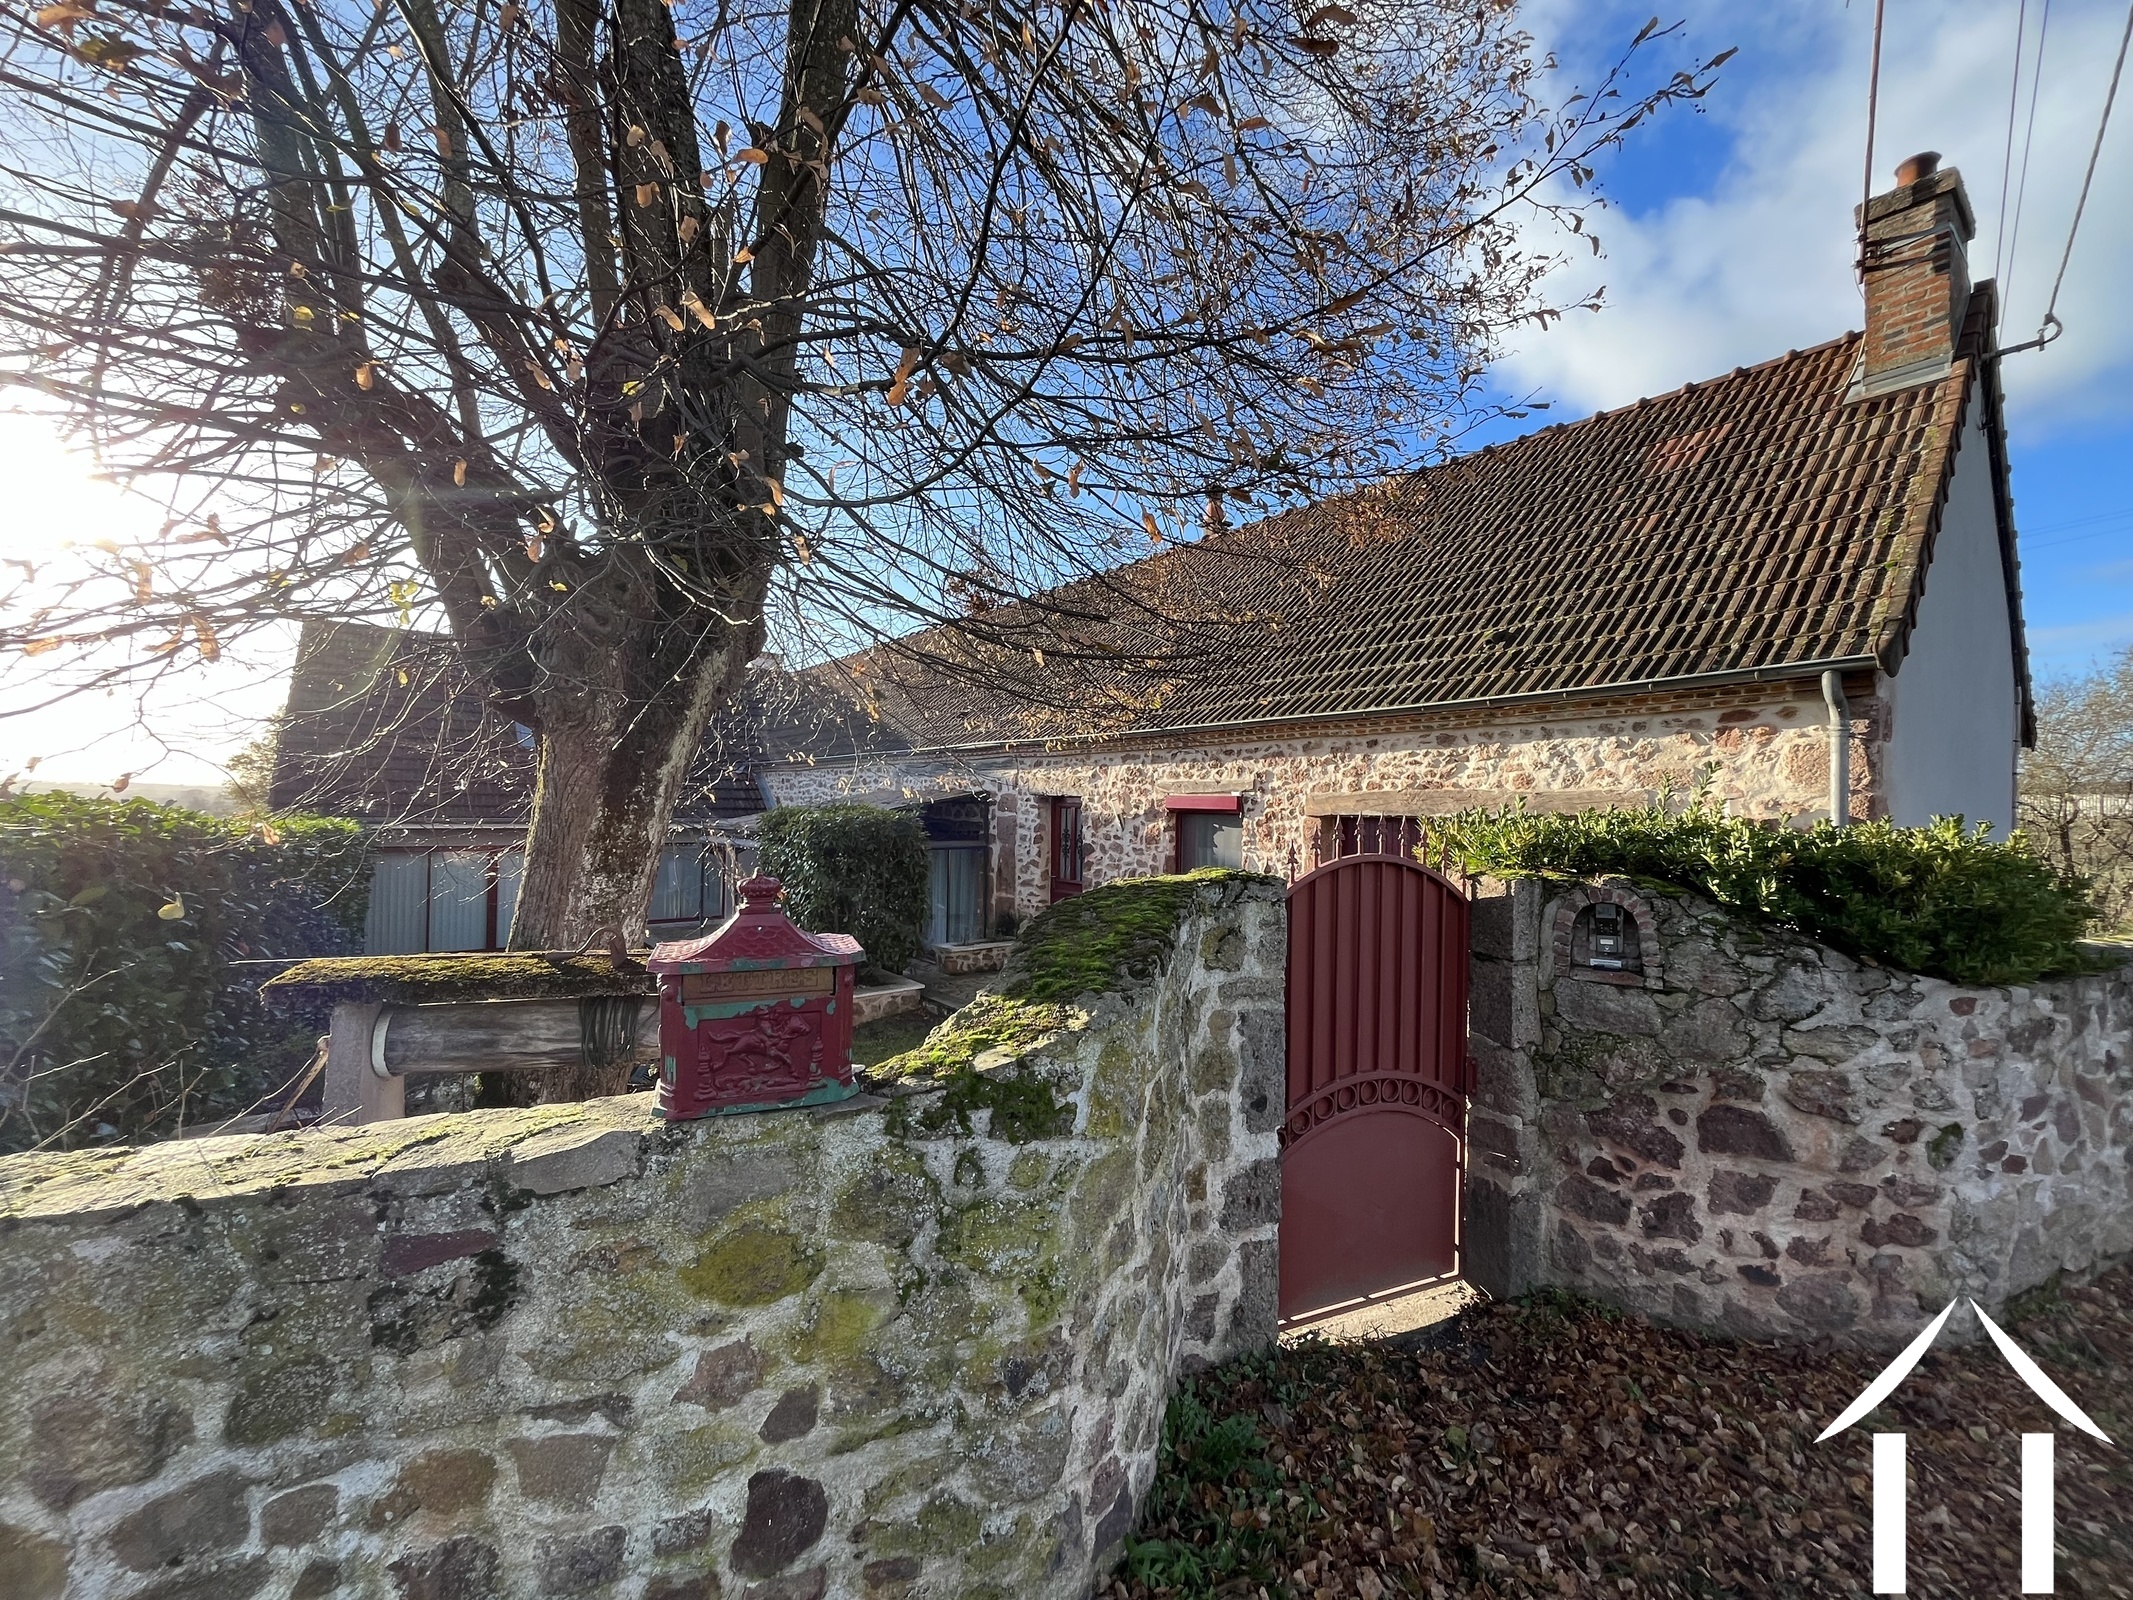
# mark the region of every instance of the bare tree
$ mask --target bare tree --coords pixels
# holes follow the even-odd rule
[[[2018,822],[2033,844],[2064,870],[2092,878],[2107,926],[2122,929],[2133,925],[2133,648],[2111,664],[2082,676],[2042,684],[2037,692],[2037,740],[2034,748],[2024,753],[2020,774]]]
[[[775,622],[800,659],[946,617],[979,634],[1005,604],[1191,534],[1209,508],[1277,506],[1443,452],[1477,413],[1480,375],[1506,329],[1556,314],[1520,229],[1540,215],[1581,231],[1595,156],[1664,102],[1702,95],[1720,58],[1631,90],[1633,49],[1609,81],[1550,110],[1511,0],[1354,0],[1307,9],[1257,0],[519,0],[60,0],[9,17],[0,77],[0,377],[87,433],[112,473],[172,508],[161,544],[110,553],[79,579],[17,586],[0,642],[50,668],[54,693],[214,657],[246,630],[299,617],[440,617],[493,706],[538,732],[538,794],[513,943],[556,946],[638,918],[690,753]]]

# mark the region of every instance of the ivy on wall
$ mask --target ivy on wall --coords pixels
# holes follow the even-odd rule
[[[929,906],[929,858],[925,829],[913,815],[870,806],[779,807],[763,817],[759,834],[758,870],[784,883],[787,914],[806,931],[844,933],[858,938],[870,966],[897,975],[918,955]]]
[[[0,1151],[148,1140],[240,1114],[303,1069],[323,1020],[299,1009],[264,1007],[257,991],[276,969],[267,958],[359,952],[369,887],[369,837],[360,824],[307,815],[238,821],[147,802],[40,793],[0,798]]]

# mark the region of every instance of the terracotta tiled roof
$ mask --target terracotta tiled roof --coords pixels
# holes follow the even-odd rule
[[[1900,665],[1967,405],[1994,399],[1968,355],[1941,380],[1868,399],[1847,400],[1860,340],[1854,335],[1194,543],[1055,593],[1048,606],[1006,609],[978,619],[985,643],[943,628],[815,670],[803,702],[857,701],[875,715],[774,720],[769,745],[938,747],[1112,732],[1151,732],[1416,709],[1783,672],[1834,663]]]
[[[1802,674],[1829,665],[1900,667],[1969,406],[1982,405],[2004,541],[2012,541],[1995,382],[1978,354],[1992,319],[1991,285],[1979,286],[1960,354],[1945,378],[1874,397],[1847,400],[1861,341],[1857,334],[1188,544],[1013,606],[796,673],[760,667],[699,758],[687,807],[717,815],[760,807],[747,767],[755,761],[1230,727]],[[443,642],[349,626],[307,632],[283,739],[291,783],[308,772],[312,804],[403,816],[524,818],[531,766],[507,724],[486,716],[453,674]],[[407,658],[425,662],[418,705],[393,700]],[[2026,687],[2011,545],[2005,550],[2020,679]]]

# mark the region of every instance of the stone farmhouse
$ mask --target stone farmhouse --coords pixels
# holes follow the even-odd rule
[[[1435,815],[1516,801],[1551,810],[1632,805],[1704,788],[1742,815],[2013,822],[2016,756],[2033,731],[1990,281],[1972,284],[1965,254],[1975,226],[1960,174],[1917,156],[1863,213],[1865,330],[1284,514],[1207,535],[1052,594],[795,673],[766,664],[711,738],[662,870],[652,920],[658,930],[721,914],[714,846],[768,806],[846,799],[918,808],[934,844],[934,946],[983,945],[1056,899],[1110,878],[1225,863],[1293,877],[1332,855],[1413,845]],[[292,689],[276,803],[320,803],[395,823],[373,904],[377,949],[483,948],[507,931],[530,762],[518,739],[457,700],[433,642],[346,625],[307,634]],[[428,662],[414,690],[397,687],[410,662]]]

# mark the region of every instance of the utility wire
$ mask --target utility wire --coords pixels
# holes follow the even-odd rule
[[[1873,196],[1874,176],[1873,166],[1878,106],[1878,82],[1881,62],[1885,0],[1876,0],[1870,73],[1862,199],[1860,214],[1859,254],[1860,271],[1863,279],[1866,253],[1867,208]]]
[[[2082,219],[2126,60],[2129,42],[2133,42],[2133,5],[2129,5],[2127,18],[2084,179],[2040,331],[2056,323],[2055,308],[2071,256],[2076,233]]]
[[[2018,7],[2017,36],[2007,118],[2002,177],[1997,214],[1994,266],[1994,280],[2001,279],[2008,215],[2007,207],[2012,169],[2012,154],[2015,120],[2017,114],[2023,50],[2026,43],[2026,0],[2020,0]],[[2001,314],[2004,319],[2005,301],[2001,296]]]
[[[2002,297],[2011,297],[2012,271],[2017,261],[2019,233],[2026,194],[2027,174],[2034,141],[2034,126],[2041,83],[2041,70],[2049,24],[2050,0],[2043,0],[2038,46],[2031,65],[2032,89],[2024,137],[2024,150],[2016,192],[2014,211],[2007,242],[2007,274],[2001,285]]]

